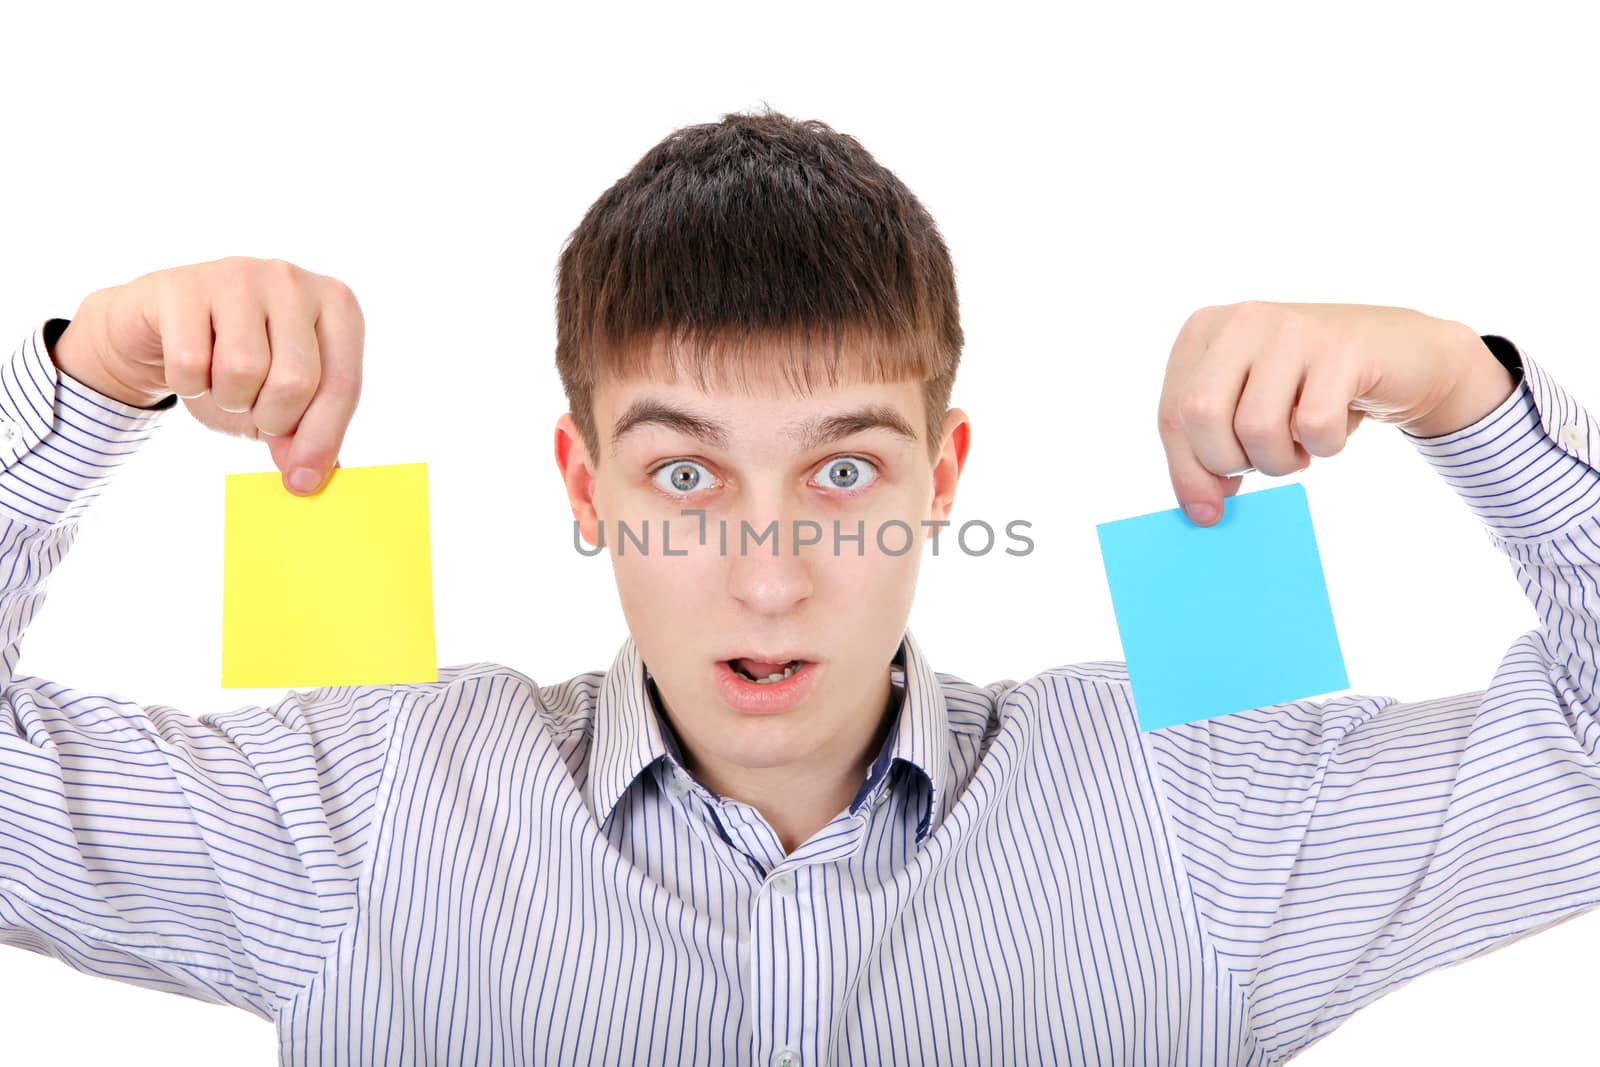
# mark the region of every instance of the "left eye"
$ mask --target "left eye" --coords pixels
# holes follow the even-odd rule
[[[876,477],[876,469],[872,463],[860,457],[841,457],[829,461],[819,472],[824,480],[824,487],[843,490],[859,490],[872,483]]]

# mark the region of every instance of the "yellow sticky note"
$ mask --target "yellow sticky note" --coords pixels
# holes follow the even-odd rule
[[[438,681],[433,612],[426,463],[334,468],[324,486],[313,496],[301,498],[284,487],[279,471],[226,475],[222,686],[226,688],[289,688]]]

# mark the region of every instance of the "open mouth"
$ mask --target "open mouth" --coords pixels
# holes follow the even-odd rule
[[[758,665],[742,658],[726,661],[734,673],[749,681],[762,685],[770,685],[790,677],[804,665],[806,661],[795,659],[781,665],[781,669],[758,675],[752,671],[764,670],[777,664]]]
[[[715,670],[716,682],[720,696],[728,707],[749,715],[771,715],[784,713],[801,706],[818,684],[819,677],[826,669],[824,662],[801,658],[778,662],[775,657],[763,656],[758,658],[735,657],[718,661]]]

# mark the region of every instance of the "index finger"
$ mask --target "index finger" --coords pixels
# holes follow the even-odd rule
[[[1212,304],[1198,309],[1187,318],[1174,341],[1165,370],[1157,411],[1157,427],[1166,455],[1174,495],[1195,525],[1210,525],[1221,517],[1220,497],[1235,495],[1242,481],[1242,474],[1220,478],[1203,465],[1191,446],[1178,404],[1178,391],[1185,382],[1191,365],[1205,353],[1215,332],[1220,309]]]
[[[360,397],[364,335],[364,322],[358,305],[346,286],[338,284],[331,295],[324,299],[315,326],[321,361],[321,376],[317,391],[294,430],[287,468],[290,477],[297,468],[308,468],[318,473],[320,485],[334,465]]]
[[[1213,474],[1200,460],[1190,444],[1190,438],[1178,413],[1164,409],[1158,417],[1158,431],[1166,454],[1173,493],[1192,522],[1200,526],[1213,525],[1222,515],[1222,499],[1236,494],[1244,477],[1243,473],[1222,477]]]

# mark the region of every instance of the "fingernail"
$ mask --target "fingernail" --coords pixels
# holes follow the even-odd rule
[[[289,477],[289,483],[292,490],[303,493],[309,493],[315,490],[321,482],[321,477],[313,468],[294,468]]]
[[[1211,504],[1191,504],[1184,507],[1185,512],[1193,523],[1200,525],[1208,523],[1215,518],[1216,510]]]

